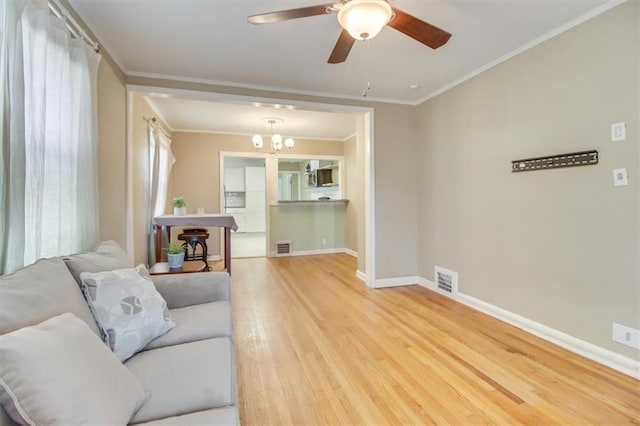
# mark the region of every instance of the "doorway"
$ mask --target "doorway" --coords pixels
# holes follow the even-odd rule
[[[238,231],[231,233],[231,258],[265,257],[267,244],[266,231],[266,165],[265,158],[248,157],[240,156],[223,156],[223,213],[233,215],[238,227]]]
[[[278,171],[278,200],[289,201],[297,201],[301,199],[301,179],[300,172],[294,171]]]

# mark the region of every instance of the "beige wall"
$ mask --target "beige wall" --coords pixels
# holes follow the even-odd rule
[[[99,239],[104,240],[116,240],[122,247],[126,247],[126,213],[125,209],[126,171],[126,92],[124,84],[124,76],[118,68],[109,61],[103,58],[98,71],[98,174],[99,208]]]
[[[612,321],[640,329],[639,218],[638,164],[639,150],[639,2],[633,0],[611,10],[532,49],[423,104],[418,109],[419,123],[415,148],[419,153],[419,232],[418,243],[419,275],[433,280],[434,264],[459,272],[461,292],[621,354],[640,360],[639,352],[611,341]],[[594,166],[511,174],[511,160],[597,148],[601,162]],[[612,168],[628,167],[631,186],[615,188],[612,181]],[[610,123],[627,122],[627,141],[610,142]]]
[[[256,153],[249,136],[205,133],[196,133],[174,132],[172,147],[176,160],[170,178],[169,198],[177,196],[183,196],[189,213],[194,213],[198,207],[204,207],[206,212],[220,213],[220,152]],[[294,154],[315,155],[343,155],[344,143],[339,141],[317,141],[296,139],[295,147],[286,153]],[[219,254],[219,234],[217,228],[211,228],[208,246],[211,254]],[[275,164],[276,177],[277,181],[277,164]],[[275,186],[269,191],[277,191]]]

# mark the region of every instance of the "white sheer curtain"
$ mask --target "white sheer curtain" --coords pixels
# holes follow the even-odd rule
[[[3,245],[0,255],[0,273],[8,273],[39,258],[71,253],[89,249],[96,243],[98,232],[97,207],[97,103],[97,72],[100,56],[82,41],[71,39],[64,22],[50,14],[46,2],[41,0],[13,0],[0,3],[0,32],[2,36],[0,66],[2,106],[2,138],[0,142],[2,177],[0,191],[1,234]]]
[[[171,148],[171,139],[161,130],[157,124],[149,121],[148,129],[149,165],[148,206],[147,210],[148,214],[147,222],[148,236],[148,252],[147,259],[150,266],[161,260],[155,258],[155,246],[156,242],[155,231],[153,224],[153,217],[164,214],[167,198],[168,185],[170,172],[175,161]]]

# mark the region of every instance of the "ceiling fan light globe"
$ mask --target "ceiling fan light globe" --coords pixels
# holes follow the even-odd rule
[[[252,138],[252,142],[255,148],[257,149],[261,149],[263,146],[263,140],[261,136],[257,134],[254,134]]]
[[[367,40],[375,37],[390,20],[393,15],[393,11],[390,5],[384,0],[352,0],[343,5],[338,12],[338,20],[340,24],[354,39],[361,40]]]
[[[284,142],[284,146],[289,149],[293,148],[295,144],[295,142],[293,138],[286,138]]]

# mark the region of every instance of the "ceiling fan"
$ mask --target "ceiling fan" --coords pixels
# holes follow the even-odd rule
[[[367,40],[376,36],[381,30],[386,25],[404,34],[433,49],[439,48],[449,40],[451,34],[398,9],[391,6],[387,0],[343,0],[339,2],[279,11],[249,16],[248,22],[254,24],[264,24],[313,16],[337,13],[338,20],[343,29],[327,62],[333,64],[344,62],[356,40]]]

